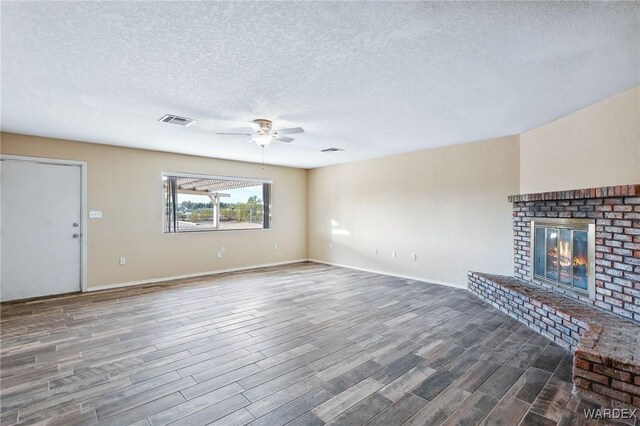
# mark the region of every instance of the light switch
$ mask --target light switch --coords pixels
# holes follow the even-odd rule
[[[89,214],[89,218],[95,219],[99,219],[102,218],[102,211],[90,211]]]

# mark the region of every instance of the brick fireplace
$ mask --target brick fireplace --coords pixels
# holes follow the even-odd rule
[[[606,405],[640,407],[640,184],[510,196],[508,201],[513,202],[514,276],[508,277],[476,272],[469,272],[468,287],[473,293],[574,353],[573,383],[575,392]]]
[[[547,282],[532,277],[531,221],[562,218],[571,219],[591,219],[595,224],[595,294],[593,299],[582,293],[570,291],[554,285],[554,290],[594,305],[603,310],[640,322],[640,185],[621,186],[510,196],[509,201],[513,202],[513,213],[515,277],[551,287]]]

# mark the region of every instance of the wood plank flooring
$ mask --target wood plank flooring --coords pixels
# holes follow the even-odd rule
[[[290,265],[162,284],[6,304],[1,306],[1,424],[102,425],[346,425],[574,424],[583,421],[582,408],[594,406],[571,395],[571,355],[464,290],[312,263]]]

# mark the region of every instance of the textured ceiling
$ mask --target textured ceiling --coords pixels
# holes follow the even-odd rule
[[[482,3],[359,2],[339,3],[316,2],[2,2],[2,130],[6,131],[207,156],[260,162],[260,147],[242,144],[243,137],[218,136],[213,133],[235,128],[254,118],[270,118],[277,127],[303,126],[307,131],[290,144],[273,143],[264,150],[266,163],[303,167],[314,167],[523,132],[640,84],[640,2],[586,2],[558,3],[518,2]],[[156,122],[167,112],[199,120],[188,129]],[[333,145],[347,151],[330,154],[318,152]]]

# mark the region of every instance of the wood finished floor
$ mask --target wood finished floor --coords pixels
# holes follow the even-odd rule
[[[1,424],[104,425],[314,425],[533,424],[581,424],[582,408],[595,406],[571,395],[571,355],[464,290],[312,263],[300,264],[202,278],[179,283],[131,288],[2,305],[1,328]]]

